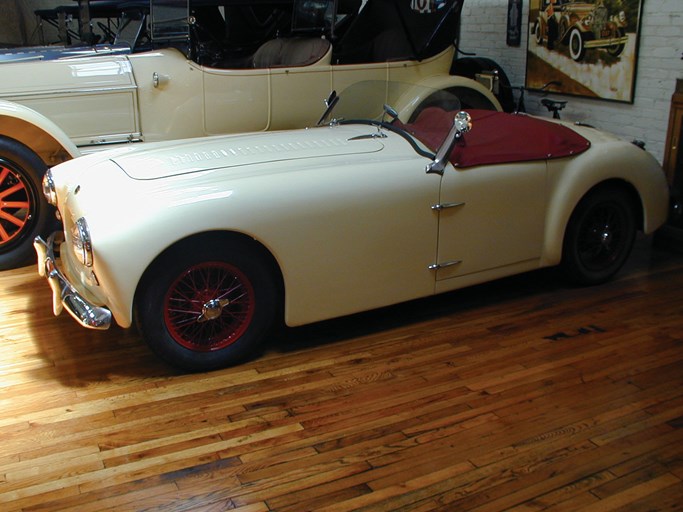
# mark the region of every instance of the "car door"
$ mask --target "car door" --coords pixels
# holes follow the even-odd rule
[[[437,292],[461,286],[464,279],[469,280],[468,284],[515,273],[536,266],[542,247],[546,198],[547,165],[545,160],[540,161],[477,166],[466,168],[455,168],[450,165],[444,171],[439,205],[435,206],[439,213],[439,237],[437,261],[435,267],[437,282]]]
[[[439,198],[440,176],[423,172],[427,159],[415,153],[402,137],[391,133],[387,138],[377,137],[377,128],[368,126],[366,131],[347,132],[343,126],[330,130],[326,128],[308,130],[311,145],[326,144],[324,137],[339,137],[343,142],[334,149],[323,169],[302,159],[277,165],[293,165],[298,171],[273,174],[253,192],[260,197],[270,197],[264,225],[253,230],[266,239],[281,265],[287,291],[287,324],[297,325],[372,309],[434,294],[435,275],[430,266],[436,257],[438,217],[431,207]]]
[[[257,131],[269,130],[271,104],[270,97],[269,69],[222,69],[202,67],[204,90],[205,120],[205,130],[207,134],[218,134]]]
[[[319,63],[314,65],[304,66],[274,67],[269,70],[271,107],[270,114],[270,129],[283,129],[307,127],[314,126],[325,109],[324,101],[333,89],[331,64]]]

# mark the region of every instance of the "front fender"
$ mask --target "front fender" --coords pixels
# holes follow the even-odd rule
[[[21,104],[5,100],[0,100],[0,136],[4,136],[18,141],[30,148],[43,159],[47,165],[53,165],[80,156],[80,152],[76,146],[63,131],[52,121],[43,115]]]
[[[651,154],[627,142],[616,139],[610,142],[595,144],[587,151],[573,158],[567,164],[561,159],[548,161],[549,194],[542,259],[543,265],[557,265],[561,260],[564,235],[572,213],[582,198],[592,190],[601,185],[611,183],[628,187],[636,193],[640,201],[642,224],[641,228],[645,234],[650,234],[666,222],[668,211],[668,187],[664,173],[660,165]],[[619,163],[615,163],[614,155],[620,155]]]

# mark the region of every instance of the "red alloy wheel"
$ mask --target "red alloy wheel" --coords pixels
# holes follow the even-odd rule
[[[13,171],[0,161],[0,246],[8,244],[15,240],[20,236],[32,214],[30,195],[28,185],[21,175]]]
[[[243,272],[234,266],[224,262],[204,262],[191,267],[178,276],[169,288],[163,300],[164,321],[169,333],[176,342],[187,349],[198,352],[209,352],[221,350],[233,344],[247,331],[254,317],[255,303],[255,295],[253,285]]]

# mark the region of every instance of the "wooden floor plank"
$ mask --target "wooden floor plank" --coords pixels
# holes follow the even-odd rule
[[[52,317],[49,288],[31,267],[0,273],[0,509],[4,512],[208,511],[231,510],[246,512],[358,511],[592,511],[683,510],[683,255],[641,237],[624,270],[611,282],[587,289],[565,286],[552,270],[539,271],[441,296],[281,332],[270,341],[263,356],[238,367],[187,376],[163,364],[149,351],[134,330],[86,331],[66,316]]]

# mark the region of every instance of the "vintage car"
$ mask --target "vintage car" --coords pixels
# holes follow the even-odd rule
[[[556,43],[561,43],[568,46],[569,55],[575,61],[582,61],[588,49],[603,48],[611,55],[617,57],[623,52],[628,38],[625,32],[627,21],[625,12],[611,13],[602,0],[595,2],[568,0],[542,0],[542,6],[539,12],[534,28],[535,42],[541,46],[545,40],[548,49],[553,49]]]
[[[188,7],[188,0],[152,0],[151,14],[141,9],[121,20],[117,46],[129,41],[135,51],[126,55],[110,55],[98,47],[99,56],[63,59],[18,49],[27,61],[0,63],[4,79],[0,84],[0,270],[27,263],[33,256],[32,239],[51,230],[52,213],[39,192],[41,179],[46,168],[80,155],[117,145],[231,133],[302,127],[316,120],[323,99],[332,88],[342,89],[355,82],[380,79],[417,83],[453,92],[462,98],[465,106],[487,109],[502,108],[494,94],[477,80],[450,74],[456,51],[454,42],[463,0],[428,2],[379,0],[193,0]]]
[[[628,258],[637,229],[650,234],[667,220],[668,190],[663,171],[655,159],[641,147],[589,127],[525,115],[483,110],[458,111],[458,101],[443,94],[418,90],[417,86],[381,83],[380,90],[365,82],[329,98],[318,127],[253,134],[231,135],[127,147],[86,156],[56,166],[46,174],[43,187],[48,202],[57,207],[65,228],[46,239],[35,239],[39,271],[51,283],[55,315],[65,309],[86,328],[107,329],[113,321],[125,328],[136,323],[143,338],[165,361],[189,371],[208,370],[255,357],[273,325],[296,326],[436,294],[543,267],[560,265],[565,275],[582,284],[596,284],[611,278]]]

